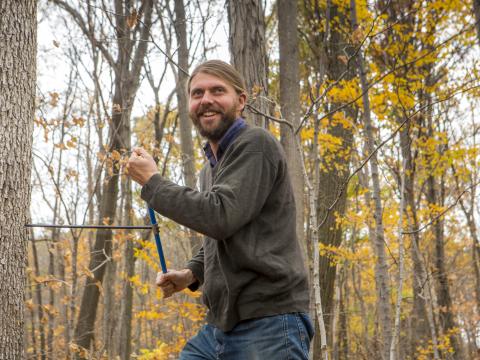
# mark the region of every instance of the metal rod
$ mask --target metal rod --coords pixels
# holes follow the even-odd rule
[[[152,226],[126,226],[104,225],[64,225],[44,224],[25,224],[26,227],[33,228],[53,228],[88,229],[140,229],[145,230],[152,229]]]
[[[33,228],[58,228],[81,229],[132,229],[153,230],[156,245],[161,267],[163,273],[167,273],[166,263],[161,243],[159,231],[159,227],[156,218],[155,213],[153,209],[149,207],[148,209],[151,222],[151,226],[125,226],[103,225],[65,225],[43,224],[25,224],[26,227]]]
[[[162,247],[160,238],[159,229],[156,218],[154,210],[150,207],[148,209],[151,222],[153,231],[154,233],[157,250],[159,257],[162,270],[163,274],[167,273],[167,269],[165,260]]]

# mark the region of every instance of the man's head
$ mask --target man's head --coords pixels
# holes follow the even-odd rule
[[[187,84],[187,88],[189,99],[189,115],[202,136],[213,142],[218,142],[235,120],[240,117],[245,106],[247,95],[244,81],[240,74],[229,64],[219,60],[211,60],[201,64],[195,68],[190,77]]]

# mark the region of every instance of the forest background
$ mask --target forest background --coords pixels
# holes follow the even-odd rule
[[[198,294],[187,291],[166,300],[155,286],[155,276],[160,269],[151,230],[25,229],[24,223],[149,225],[146,204],[139,198],[139,189],[125,175],[124,166],[132,146],[142,146],[155,155],[160,174],[178,183],[195,188],[197,174],[204,161],[201,139],[190,125],[184,84],[190,69],[206,59],[219,58],[231,62],[245,76],[250,95],[246,120],[271,131],[282,143],[287,155],[297,206],[297,228],[311,282],[312,315],[317,329],[311,352],[311,359],[476,359],[480,357],[480,247],[477,229],[480,212],[477,195],[479,155],[477,111],[479,104],[480,1],[441,0],[288,0],[268,1],[138,0],[25,1],[3,0],[0,5],[0,61],[2,89],[16,83],[5,69],[11,69],[20,79],[28,72],[33,86],[0,95],[1,142],[0,183],[1,267],[0,302],[0,358],[59,359],[174,359],[202,324],[205,311]],[[180,268],[199,246],[202,237],[164,218],[158,218],[168,268]],[[30,114],[9,117],[8,96],[18,109],[32,109]],[[8,52],[18,46],[26,55],[17,59]],[[25,135],[34,132],[32,145]],[[24,156],[19,162],[11,153]]]

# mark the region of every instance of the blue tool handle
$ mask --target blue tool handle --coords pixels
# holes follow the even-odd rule
[[[164,274],[167,273],[167,269],[163,251],[161,242],[160,238],[159,229],[154,210],[153,209],[149,207],[148,209],[154,235],[157,249],[162,271]]]

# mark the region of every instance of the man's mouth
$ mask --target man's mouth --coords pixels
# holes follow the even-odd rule
[[[213,118],[214,116],[218,114],[218,112],[212,111],[205,111],[200,114],[201,117],[207,119]]]

